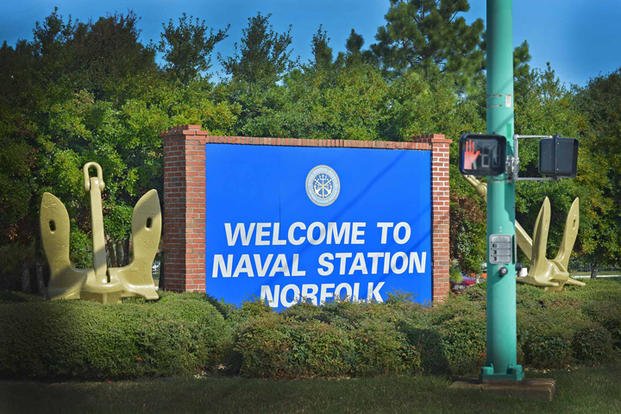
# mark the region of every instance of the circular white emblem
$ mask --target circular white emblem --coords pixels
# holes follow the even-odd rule
[[[331,167],[324,165],[318,165],[310,170],[306,179],[306,192],[310,200],[315,204],[322,207],[331,205],[338,197],[340,190],[340,183],[338,175]]]

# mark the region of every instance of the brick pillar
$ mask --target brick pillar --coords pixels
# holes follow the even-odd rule
[[[414,142],[429,143],[432,151],[432,173],[431,178],[432,190],[432,248],[433,252],[432,265],[432,277],[433,281],[432,292],[434,303],[441,303],[448,297],[450,289],[449,278],[450,256],[450,217],[449,170],[449,153],[451,140],[440,134],[434,134],[429,136],[414,138]]]
[[[176,291],[205,291],[205,145],[207,132],[201,130],[199,125],[187,125],[174,128],[163,134],[164,149],[164,215],[163,219],[164,289]]]

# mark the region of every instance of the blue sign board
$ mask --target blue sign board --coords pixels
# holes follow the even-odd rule
[[[238,305],[245,301],[260,298],[274,308],[282,310],[302,300],[316,304],[335,300],[370,301],[385,301],[390,294],[409,294],[418,303],[430,303],[432,298],[431,203],[431,151],[375,149],[206,144],[206,293],[214,297]]]

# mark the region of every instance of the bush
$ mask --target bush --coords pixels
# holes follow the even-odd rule
[[[278,378],[325,376],[333,377],[354,375],[359,376],[411,373],[420,372],[420,354],[403,333],[398,330],[396,321],[400,319],[400,310],[414,307],[410,305],[355,304],[340,302],[318,307],[307,304],[299,304],[280,314],[271,313],[249,319],[246,324],[240,325],[235,346],[240,361],[240,371],[243,375]]]
[[[353,374],[359,376],[368,376],[394,374],[413,374],[421,371],[421,356],[416,347],[408,342],[405,334],[397,330],[394,325],[381,321],[368,320],[361,323],[359,327],[350,332],[355,350],[355,354],[352,369]]]
[[[450,319],[446,317],[448,307],[440,312],[444,315],[436,320],[437,315],[429,315],[430,322],[420,321],[405,324],[403,329],[407,334],[408,340],[419,350],[421,357],[421,367],[423,372],[427,374],[442,375],[450,374],[455,375],[476,374],[485,361],[486,341],[486,335],[485,318],[481,312],[474,312],[463,316],[456,314]],[[435,308],[432,313],[437,313]]]
[[[524,355],[525,363],[536,368],[561,368],[566,366],[573,362],[571,339],[559,331],[550,331],[552,332],[541,333],[532,336],[523,344],[522,348]]]
[[[572,344],[573,354],[576,360],[585,364],[597,364],[609,360],[613,352],[613,344],[610,332],[600,325],[594,324],[579,330],[573,335]]]
[[[476,285],[460,295],[451,295],[446,303],[425,308],[397,296],[381,304],[336,302],[317,307],[309,304],[298,304],[279,314],[260,302],[248,302],[238,309],[196,293],[181,294],[162,292],[160,301],[153,303],[134,297],[118,305],[103,305],[84,301],[46,302],[35,296],[0,291],[0,377],[50,379],[124,378],[189,374],[215,370],[252,377],[285,378],[362,376],[423,373],[446,375],[474,375],[484,363],[486,343],[485,286]],[[535,368],[560,368],[574,363],[594,365],[603,362],[616,355],[614,347],[621,347],[621,282],[595,281],[582,288],[567,288],[562,292],[547,292],[531,286],[518,285],[517,306],[518,363]]]
[[[181,302],[105,305],[83,301],[35,302],[0,304],[0,376],[16,378],[59,379],[67,378],[102,379],[132,378],[146,376],[164,376],[190,374],[213,367],[222,360],[226,348],[230,346],[231,336],[230,331],[221,315],[207,301],[185,300]]]
[[[235,350],[241,357],[240,373],[245,376],[256,377],[285,378],[323,376],[341,376],[349,374],[354,349],[347,335],[337,327],[315,320],[299,321],[287,319],[280,315],[272,313],[249,320],[247,324],[241,326],[236,338]]]
[[[3,263],[0,267],[0,290],[14,290],[21,289],[21,278],[25,263],[33,262],[34,252],[35,250],[33,245],[23,245],[19,243],[10,243],[8,244],[0,245],[0,263]]]
[[[585,306],[585,313],[593,320],[605,327],[610,334],[614,348],[621,349],[621,300],[617,299],[613,301],[598,300],[590,302]]]
[[[610,359],[620,331],[621,323],[621,308],[619,301],[621,286],[618,282],[599,281],[587,283],[586,287],[568,288],[561,292],[547,292],[531,286],[521,286],[518,291],[518,342],[523,353],[525,364],[538,368],[559,368],[574,363],[594,365]]]
[[[437,328],[440,338],[440,343],[446,359],[448,363],[450,373],[456,375],[475,374],[485,361],[486,347],[486,333],[485,320],[479,316],[475,315],[459,317],[446,322]]]

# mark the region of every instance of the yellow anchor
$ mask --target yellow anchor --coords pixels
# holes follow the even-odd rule
[[[152,264],[158,248],[161,235],[162,221],[159,199],[156,190],[151,190],[141,197],[133,210],[132,219],[132,260],[127,266],[116,268],[107,268],[101,194],[105,186],[101,166],[93,161],[83,166],[85,192],[90,194],[93,258],[93,269],[77,269],[71,263],[69,256],[69,245],[70,227],[69,216],[63,203],[51,193],[45,192],[42,197],[40,213],[40,225],[43,247],[50,269],[50,280],[48,286],[48,298],[53,299],[88,299],[106,303],[118,302],[121,297],[140,296],[153,300],[159,298],[151,273]],[[96,176],[89,176],[92,169],[96,171]]]
[[[571,278],[568,271],[569,259],[578,233],[579,221],[579,197],[574,200],[569,210],[559,251],[554,259],[547,259],[546,254],[547,241],[550,223],[551,209],[550,200],[546,197],[540,210],[536,220],[532,239],[519,223],[515,221],[516,237],[519,248],[531,262],[531,267],[526,277],[516,279],[520,282],[542,287],[551,290],[559,291],[567,284],[584,287],[584,283]],[[473,186],[482,197],[487,198],[487,185],[478,180],[473,176],[465,176],[466,180]]]

